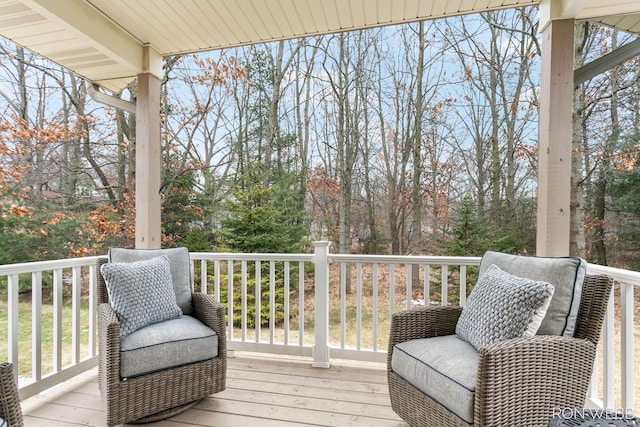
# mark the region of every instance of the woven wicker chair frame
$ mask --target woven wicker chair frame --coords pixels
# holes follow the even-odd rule
[[[547,426],[555,408],[582,408],[585,402],[588,385],[590,381],[603,320],[613,281],[608,275],[590,275],[585,280],[574,337],[540,336],[507,340],[481,349],[479,353],[479,364],[474,406],[474,426],[483,427],[534,426]],[[412,426],[451,426],[470,427],[466,423],[392,371],[391,362],[395,345],[408,340],[454,334],[457,321],[462,309],[458,307],[431,307],[404,311],[393,315],[389,343],[387,366],[390,397],[393,410]]]
[[[0,417],[6,422],[8,426],[14,427],[20,427],[24,425],[23,420],[19,395],[17,387],[16,380],[13,368],[13,364],[9,363],[0,363]]]
[[[226,328],[224,307],[204,293],[192,293],[193,316],[215,331],[218,336],[218,357],[207,360],[123,380],[120,376],[120,326],[115,313],[109,304],[106,284],[102,275],[98,273],[98,288],[97,293],[99,308],[99,367],[98,380],[108,426],[127,423],[143,423],[161,420],[170,417],[187,409],[204,397],[224,390],[226,386],[227,354]],[[98,272],[107,259],[101,258],[98,262]]]

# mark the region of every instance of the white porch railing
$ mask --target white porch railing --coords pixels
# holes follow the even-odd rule
[[[228,349],[232,351],[239,350],[297,356],[312,356],[313,332],[308,333],[304,320],[309,317],[308,311],[304,304],[314,300],[314,295],[305,295],[305,288],[308,284],[308,277],[305,267],[313,268],[315,258],[313,254],[249,254],[227,253],[191,253],[195,289],[208,293],[225,305],[227,309],[227,335]],[[236,304],[228,304],[230,300],[236,300]],[[292,300],[298,303],[292,306]]]
[[[640,292],[640,272],[588,264],[588,274],[606,274],[613,277],[617,286],[610,299],[603,327],[603,333],[601,338],[600,361],[593,373],[589,399],[595,406],[614,409],[620,413],[631,413],[640,410],[640,396],[636,396],[636,388],[640,382],[636,382],[640,363],[640,355],[635,352],[635,342],[634,313],[636,309],[634,302],[634,292]],[[615,309],[616,304],[619,308],[619,315]]]
[[[362,255],[330,254],[328,242],[315,242],[314,254],[261,254],[191,253],[195,289],[208,293],[226,304],[228,320],[228,349],[296,356],[309,357],[314,367],[329,367],[331,358],[385,362],[389,322],[392,313],[417,305],[464,304],[468,292],[467,285],[475,281],[480,258],[456,257]],[[30,397],[97,364],[95,285],[97,256],[77,259],[0,266],[0,283],[6,284],[8,299],[0,302],[0,309],[6,303],[6,358],[13,363],[19,378],[20,398]],[[600,362],[594,374],[589,399],[593,404],[607,408],[633,410],[635,382],[634,357],[634,288],[640,286],[640,273],[589,264],[589,273],[603,273],[613,276],[620,290],[616,295],[619,314],[615,315],[613,294],[611,299],[603,333]],[[21,281],[31,287],[29,302],[20,302],[19,290]],[[43,316],[52,316],[52,331],[43,331]],[[25,352],[31,352],[30,365],[19,357]]]
[[[6,329],[0,333],[6,333],[6,345],[5,354],[0,356],[12,363],[19,380],[20,395],[22,399],[35,395],[97,365],[96,285],[96,263],[98,256],[73,259],[6,265],[0,266],[0,283],[6,287],[7,300],[0,301],[2,311],[6,310]],[[20,303],[20,283],[31,292],[27,302]],[[51,316],[51,329],[43,330],[43,316]],[[30,365],[20,361],[20,355],[31,352]],[[52,290],[43,303],[43,288]],[[50,282],[51,286],[43,287],[44,280]]]

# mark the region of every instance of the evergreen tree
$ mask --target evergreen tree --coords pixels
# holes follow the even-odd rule
[[[164,239],[167,246],[176,246],[185,245],[192,251],[209,251],[214,244],[213,237],[203,229],[203,209],[197,204],[196,197],[194,193],[195,179],[193,171],[176,176],[172,182],[164,185],[164,196],[162,220]]]
[[[287,174],[281,173],[277,175],[276,184],[264,189],[259,173],[250,173],[241,178],[238,183],[231,188],[229,200],[226,204],[228,216],[222,220],[221,237],[225,246],[234,251],[248,253],[289,253],[301,251],[306,242],[305,235],[304,212],[299,211],[297,197],[301,197],[300,191],[289,185],[291,179]],[[254,165],[253,171],[260,171],[259,165]]]
[[[450,230],[447,234],[447,240],[443,241],[443,248],[445,255],[452,256],[480,256],[489,248],[491,240],[491,231],[488,225],[486,218],[478,215],[476,204],[471,197],[466,196],[454,210],[450,220]]]
[[[640,165],[636,164],[639,147],[633,145],[633,140],[637,141],[637,135],[634,135],[621,156],[617,160],[611,178],[611,182],[607,189],[610,202],[608,217],[610,223],[608,227],[616,237],[610,242],[618,248],[619,259],[616,264],[625,265],[632,269],[640,271],[640,262],[637,258],[637,254],[640,249]]]

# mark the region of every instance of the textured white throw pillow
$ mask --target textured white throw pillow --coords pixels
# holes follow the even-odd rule
[[[508,339],[535,335],[541,323],[554,291],[553,285],[545,282],[532,280],[512,275],[501,270],[496,265],[491,265],[480,277],[472,291],[456,325],[456,334],[462,339],[470,343],[477,349]]]
[[[169,261],[167,257],[161,256],[149,260],[126,263],[106,263],[101,266],[101,272],[105,280],[109,297],[110,303],[116,314],[121,325],[121,338],[148,325],[171,319],[180,317],[182,312],[176,301],[176,296],[173,288]]]

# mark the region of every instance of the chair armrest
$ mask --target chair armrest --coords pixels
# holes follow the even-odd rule
[[[540,335],[529,338],[518,338],[504,341],[479,349],[479,362],[476,388],[474,425],[506,425],[508,420],[518,419],[521,425],[546,425],[553,416],[553,409],[576,408],[583,408],[589,382],[591,377],[596,350],[596,346],[588,340],[569,337]]]
[[[226,350],[227,346],[226,337],[226,329],[225,310],[223,305],[205,293],[195,292],[192,295],[192,302],[194,310],[194,317],[195,317],[209,327],[215,331],[218,336],[219,355],[226,355]]]
[[[98,307],[98,335],[99,357],[100,361],[99,366],[99,374],[101,387],[108,382],[119,382],[120,374],[120,324],[116,314],[112,307],[107,303],[101,303]]]
[[[399,343],[415,339],[426,338],[438,336],[451,335],[455,333],[455,328],[463,307],[455,306],[438,306],[436,307],[429,307],[407,310],[393,314],[391,322],[388,352],[388,368],[390,369],[393,350],[395,345]]]
[[[113,328],[120,328],[120,324],[115,311],[109,303],[100,303],[98,308],[99,310],[99,327],[103,326]],[[119,335],[119,329],[118,333]]]

